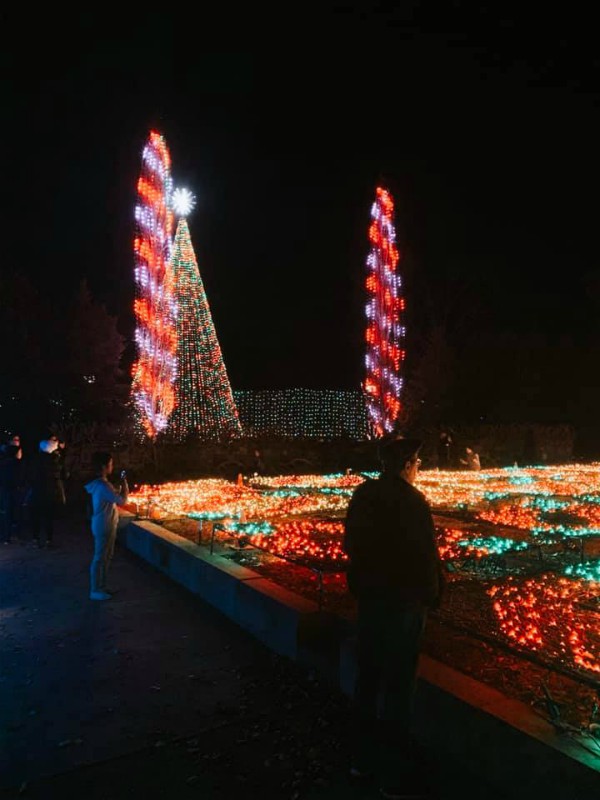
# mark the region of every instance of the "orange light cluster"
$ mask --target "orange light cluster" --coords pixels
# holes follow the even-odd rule
[[[141,514],[150,506],[154,516],[197,516],[201,515],[244,520],[271,520],[276,517],[322,514],[343,516],[349,497],[344,494],[324,494],[317,492],[291,490],[291,492],[269,493],[245,484],[237,485],[221,479],[206,479],[202,480],[163,484],[159,486],[142,485],[130,495],[131,502],[136,503]]]
[[[166,204],[164,192],[156,187],[157,186],[143,176],[139,178],[137,186],[137,191],[140,198],[153,207],[160,213],[166,213]]]
[[[344,527],[342,522],[336,522],[312,520],[290,522],[277,525],[275,531],[268,535],[260,534],[252,537],[253,544],[274,554],[313,567],[322,567],[329,565],[334,569],[339,570],[342,564],[349,559],[342,549]]]
[[[534,498],[558,498],[568,503],[563,510],[581,517],[583,524],[594,525],[600,517],[600,463],[586,464],[569,464],[552,467],[507,468],[477,471],[423,471],[418,478],[418,488],[425,493],[435,511],[464,509],[493,524],[519,527],[527,529],[541,525],[543,514],[542,505],[525,505]]]
[[[168,350],[173,351],[177,346],[177,336],[176,331],[170,323],[159,316],[155,316],[150,304],[147,299],[137,298],[134,302],[134,312],[138,320],[145,325],[148,332],[154,340],[159,340],[164,343]]]
[[[464,530],[440,528],[436,530],[436,537],[439,555],[443,561],[451,561],[471,556],[477,558],[481,558],[489,554],[489,548],[469,544],[465,546],[460,545],[467,537]]]
[[[137,488],[129,496],[130,501],[137,505],[138,513],[146,515],[150,508],[150,515],[155,517],[180,516],[197,516],[201,515],[237,518],[239,517],[256,518],[260,515],[262,498],[260,493],[245,485],[238,485],[222,479],[203,479],[152,485],[145,484]]]
[[[513,501],[510,505],[504,504],[498,509],[491,508],[477,512],[477,518],[502,526],[519,528],[526,530],[530,530],[538,524],[539,520],[539,510],[525,507]]]
[[[582,582],[548,573],[531,579],[521,580],[510,577],[504,582],[491,587],[486,591],[493,601],[493,609],[498,619],[500,628],[509,641],[518,647],[536,651],[541,650],[562,662],[585,671],[600,674],[600,627],[596,615],[585,611],[581,606],[582,593]],[[600,591],[600,583],[589,583],[587,591],[591,597]]]
[[[315,490],[317,491],[324,488],[347,489],[353,489],[366,480],[362,474],[340,474],[336,473],[327,475],[318,474],[271,476],[261,476],[249,479],[249,484],[255,488],[264,489],[281,489],[285,488]]]

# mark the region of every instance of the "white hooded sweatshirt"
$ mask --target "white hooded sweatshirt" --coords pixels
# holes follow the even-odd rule
[[[95,536],[110,532],[112,529],[116,529],[118,522],[118,518],[117,505],[123,505],[127,502],[124,497],[118,494],[108,480],[104,478],[97,478],[85,485],[85,489],[92,496],[92,513],[91,524],[92,532]]]

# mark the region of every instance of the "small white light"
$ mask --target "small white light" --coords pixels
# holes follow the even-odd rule
[[[195,205],[196,201],[192,193],[188,190],[184,188],[178,188],[173,192],[172,199],[173,208],[176,214],[181,217],[185,217],[191,212]]]

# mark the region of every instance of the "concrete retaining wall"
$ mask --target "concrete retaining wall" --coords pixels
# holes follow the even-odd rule
[[[123,545],[165,574],[213,606],[276,652],[296,660],[304,629],[309,630],[314,628],[320,615],[317,604],[298,596],[255,572],[218,555],[211,555],[206,548],[188,541],[151,522],[137,521],[130,517],[122,523],[118,538]]]

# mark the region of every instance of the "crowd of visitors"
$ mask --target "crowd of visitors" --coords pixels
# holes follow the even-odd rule
[[[53,434],[39,441],[38,451],[25,457],[20,435],[12,433],[0,449],[0,539],[5,546],[14,543],[29,543],[35,547],[54,547],[54,522],[64,509],[66,502],[65,484],[68,477],[65,460],[65,443]]]
[[[55,544],[55,520],[64,513],[67,501],[66,485],[69,475],[66,463],[66,442],[53,434],[40,440],[37,451],[24,457],[20,434],[11,434],[0,447],[0,541],[4,545],[19,544],[39,548],[53,548]],[[94,550],[90,571],[90,600],[107,600],[112,596],[106,589],[106,579],[109,565],[113,555],[118,521],[117,505],[125,505],[129,492],[125,471],[121,472],[121,485],[118,492],[108,479],[113,469],[113,459],[110,453],[100,452],[93,455],[94,479],[84,486],[89,498],[87,514],[94,539]]]

